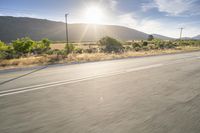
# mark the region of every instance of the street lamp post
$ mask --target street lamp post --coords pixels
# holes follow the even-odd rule
[[[67,18],[69,14],[67,14],[69,13],[65,14],[66,28],[66,35],[67,49],[67,55],[69,52],[69,44],[68,31],[68,27]]]

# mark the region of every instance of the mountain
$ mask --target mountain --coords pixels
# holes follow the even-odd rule
[[[48,20],[31,18],[21,17],[0,16],[0,40],[7,42],[9,42],[18,38],[24,37],[26,36],[30,37],[35,40],[39,40],[43,38],[49,38],[50,40],[57,41],[64,41],[65,39],[65,23],[61,22],[50,21]],[[111,25],[102,25],[74,24],[70,24],[68,25],[69,29],[69,40],[73,42],[88,41],[96,41],[100,39],[101,37],[105,36],[109,36],[122,40],[134,40],[147,39],[148,35],[148,34],[132,29],[126,27]]]
[[[196,35],[198,36],[193,37],[193,39],[200,40],[200,35]]]
[[[167,40],[174,40],[176,38],[172,38],[161,35],[157,34],[151,34],[155,37],[154,38],[158,39]]]
[[[185,40],[193,40],[193,38],[191,37],[183,37],[180,39]]]

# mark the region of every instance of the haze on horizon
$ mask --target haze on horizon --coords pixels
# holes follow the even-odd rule
[[[78,0],[74,1],[70,0],[61,0],[57,1],[53,0],[14,0],[1,0],[0,9],[0,16],[8,16],[27,17],[40,18],[52,20],[57,21],[64,21],[64,14],[69,12],[69,23],[88,23],[99,24],[118,25],[125,26],[131,28],[150,34],[159,34],[171,37],[179,37],[179,27],[184,27],[185,29],[182,36],[192,37],[200,34],[200,0],[123,0]]]

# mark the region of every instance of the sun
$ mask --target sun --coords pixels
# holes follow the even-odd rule
[[[100,6],[94,5],[90,5],[92,6],[88,6],[85,11],[85,16],[84,14],[87,23],[98,24],[102,23],[103,22],[103,18],[104,16],[102,8],[98,7]]]

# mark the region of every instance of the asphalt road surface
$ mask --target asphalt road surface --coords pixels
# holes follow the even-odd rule
[[[134,58],[97,62],[69,65],[58,65],[10,71],[0,71],[0,133],[200,133],[200,52],[193,52],[191,53],[146,57],[138,58]]]

